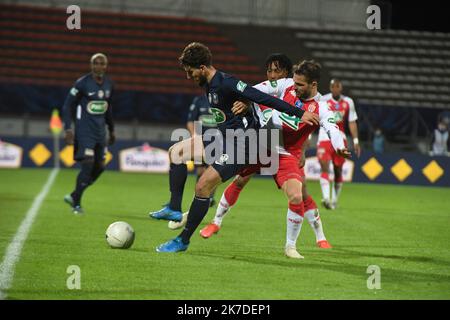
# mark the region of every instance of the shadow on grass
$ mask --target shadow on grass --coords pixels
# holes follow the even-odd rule
[[[243,254],[226,255],[194,252],[190,252],[189,255],[206,257],[231,261],[237,261],[260,265],[269,265],[286,268],[297,268],[301,269],[305,272],[323,270],[327,270],[333,272],[337,272],[358,277],[362,279],[367,279],[368,275],[366,271],[368,267],[366,263],[355,264],[321,259],[320,260],[314,257],[296,260],[286,258],[288,257],[268,259],[270,258],[253,257]],[[398,269],[381,267],[382,281],[386,283],[394,283],[413,284],[418,282],[447,283],[448,287],[447,295],[450,296],[450,275],[427,272],[420,272]],[[364,253],[359,254],[355,251],[353,255],[359,255],[364,256]],[[425,257],[416,257],[420,260]],[[307,271],[304,269],[311,269]],[[282,259],[286,259],[284,262]]]

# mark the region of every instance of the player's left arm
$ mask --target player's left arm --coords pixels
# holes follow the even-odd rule
[[[359,156],[360,158],[361,150],[361,149],[358,136],[358,128],[356,120],[358,119],[354,103],[352,99],[348,97],[347,96],[346,100],[349,104],[349,115],[348,113],[349,128],[353,141],[354,150],[358,158]]]
[[[291,105],[284,101],[274,97],[250,86],[243,82],[236,79],[230,79],[227,87],[241,98],[246,99],[259,104],[268,106],[274,109],[292,116],[295,116],[302,119],[306,123],[311,125],[318,124],[318,116],[312,113],[302,110]]]
[[[112,87],[111,90],[110,96],[108,99],[108,108],[105,114],[105,121],[108,128],[109,135],[108,144],[110,145],[114,144],[116,139],[114,129],[114,125],[112,113],[112,104],[111,104],[113,92],[114,92]]]
[[[337,154],[345,158],[350,158],[351,154],[347,148],[346,148],[343,135],[336,124],[334,113],[328,109],[328,106],[326,102],[320,101],[319,104],[319,114],[320,124],[325,130],[330,140],[333,147]]]

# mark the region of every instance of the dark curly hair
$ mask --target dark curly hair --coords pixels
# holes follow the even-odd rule
[[[179,58],[179,61],[182,66],[187,66],[195,68],[199,68],[202,65],[211,66],[212,60],[212,55],[208,47],[201,43],[197,42],[192,42],[184,48],[183,52]]]

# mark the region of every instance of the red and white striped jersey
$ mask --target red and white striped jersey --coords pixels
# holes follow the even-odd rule
[[[345,132],[345,126],[346,122],[356,121],[358,117],[355,108],[353,100],[347,96],[342,95],[338,102],[333,98],[331,93],[329,93],[323,96],[322,96],[321,100],[326,102],[330,110],[334,113],[336,122],[340,130],[343,134],[344,139],[346,139]],[[319,131],[318,142],[330,140],[325,131],[321,128]]]

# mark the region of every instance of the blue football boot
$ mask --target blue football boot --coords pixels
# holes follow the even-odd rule
[[[169,241],[158,246],[156,249],[157,252],[175,252],[186,251],[189,245],[190,244],[184,244],[180,236],[175,238]]]
[[[179,222],[183,219],[183,215],[181,211],[177,211],[170,209],[168,205],[165,205],[161,210],[154,212],[150,212],[149,215],[152,218],[172,221]]]

